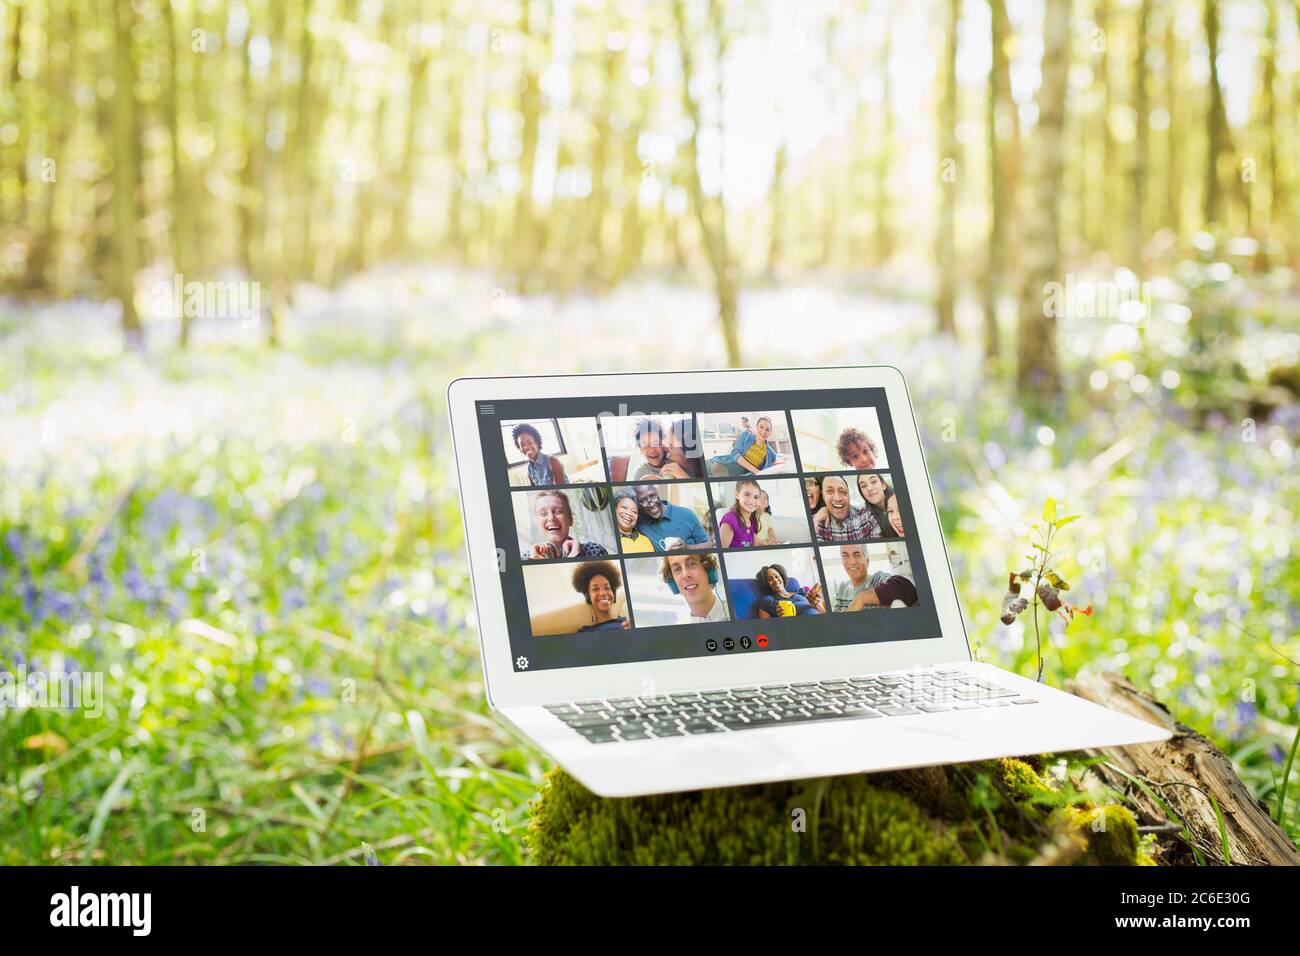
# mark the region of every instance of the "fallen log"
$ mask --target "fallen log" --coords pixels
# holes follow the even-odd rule
[[[1125,795],[1125,803],[1133,810],[1140,824],[1155,826],[1172,823],[1161,835],[1159,863],[1196,862],[1198,852],[1206,863],[1262,865],[1300,865],[1300,854],[1286,832],[1270,817],[1268,808],[1256,800],[1235,772],[1229,759],[1201,734],[1174,719],[1165,706],[1118,674],[1107,673],[1068,680],[1065,688],[1080,697],[1169,729],[1174,736],[1164,743],[1132,748],[1108,748],[1089,753],[1105,759],[1092,769],[1102,781]]]

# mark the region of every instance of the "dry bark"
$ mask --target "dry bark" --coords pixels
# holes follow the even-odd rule
[[[1300,854],[1286,832],[1270,818],[1268,808],[1254,798],[1234,770],[1231,761],[1206,738],[1173,718],[1165,706],[1118,674],[1109,673],[1067,681],[1067,689],[1078,696],[1169,729],[1175,735],[1164,743],[1142,746],[1089,751],[1106,759],[1094,769],[1104,782],[1126,794],[1126,802],[1144,825],[1181,823],[1181,829],[1162,842],[1162,862],[1173,863],[1199,849],[1206,862],[1259,865],[1300,865]],[[1158,801],[1132,781],[1138,777],[1178,818],[1173,821]],[[1224,842],[1212,796],[1222,813],[1229,859],[1225,861]]]

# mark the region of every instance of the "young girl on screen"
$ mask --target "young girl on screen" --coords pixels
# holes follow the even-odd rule
[[[734,505],[720,520],[719,531],[722,548],[739,548],[752,547],[755,543],[759,528],[758,517],[761,489],[757,481],[742,479],[736,483]]]

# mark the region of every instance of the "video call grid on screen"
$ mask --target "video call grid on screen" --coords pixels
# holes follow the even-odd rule
[[[720,393],[512,400],[480,403],[480,431],[512,653],[518,671],[703,656],[772,653],[785,649],[938,638],[939,628],[924,556],[916,545],[915,518],[883,388],[727,394]],[[853,541],[824,540],[808,505],[805,479],[815,479],[843,513],[845,497],[851,510],[837,527]],[[726,516],[736,502],[736,481],[752,476],[769,496],[770,520],[742,523]],[[657,498],[662,509],[655,525],[672,533],[620,535],[618,510],[628,522],[633,511],[625,496],[636,501],[639,531]],[[752,456],[760,428],[766,437],[762,468],[757,475],[730,474],[738,468],[726,459],[739,448]],[[789,598],[760,590],[754,572],[773,563],[787,569]],[[662,577],[663,558],[698,557],[678,570],[676,595]],[[895,508],[872,511],[866,496],[882,493],[869,474],[886,480]],[[839,438],[852,427],[865,432],[875,453],[847,435],[851,465],[841,461]],[[888,570],[884,587],[855,587],[849,572],[860,574],[864,557],[869,581]],[[635,430],[643,420],[660,423],[646,442],[649,458],[642,454]],[[822,613],[815,613],[805,589],[819,587]],[[690,619],[708,598],[707,587],[715,601],[699,623]],[[594,598],[590,606],[575,588],[575,571]],[[614,589],[607,573],[597,562],[609,562],[619,581]],[[721,541],[724,523],[732,527],[730,548]],[[564,494],[540,500],[535,495],[549,489]],[[604,628],[582,631],[600,617]],[[794,490],[802,495],[801,509],[794,509]],[[541,453],[529,456],[539,435]]]

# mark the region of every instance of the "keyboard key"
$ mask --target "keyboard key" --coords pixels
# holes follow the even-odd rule
[[[692,735],[722,732],[724,729],[721,725],[709,722],[701,721],[691,721],[683,725],[683,729],[687,734]]]
[[[953,668],[938,668],[838,679],[653,695],[544,705],[547,710],[581,735],[594,742],[742,731],[749,728],[831,719],[867,719],[1032,704],[1039,702]]]
[[[597,716],[585,716],[577,719],[568,721],[569,726],[578,729],[593,727],[602,727],[611,725],[612,721],[606,718]]]
[[[865,707],[850,707],[844,709],[843,715],[848,716],[864,718],[879,718],[885,716],[873,708]]]

